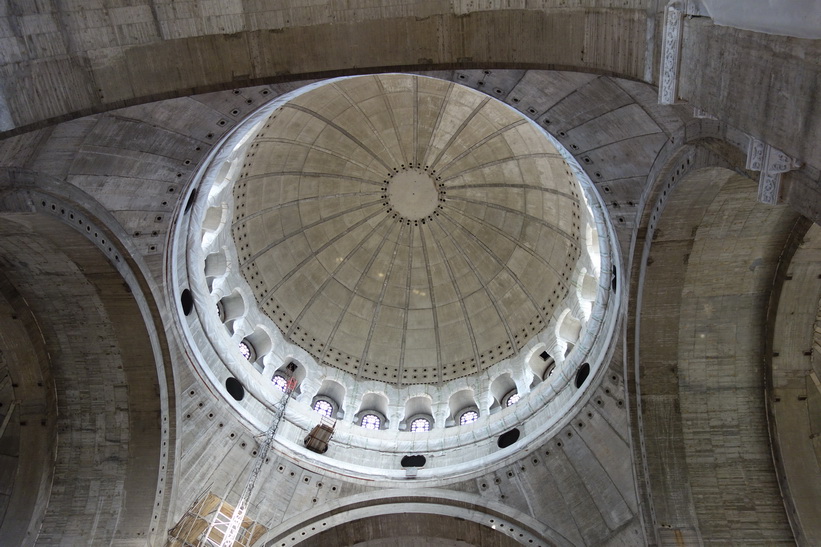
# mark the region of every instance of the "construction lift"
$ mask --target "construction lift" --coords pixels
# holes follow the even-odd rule
[[[274,417],[260,445],[254,466],[237,504],[233,506],[211,493],[206,494],[198,499],[169,533],[167,547],[249,547],[267,531],[267,529],[245,517],[255,485],[289,401],[297,383],[296,378],[291,377],[287,382],[283,396],[274,406]]]
[[[327,450],[329,441],[333,434],[336,422],[330,418],[325,416],[321,416],[320,423],[312,428],[310,432],[304,439],[304,444],[309,450],[323,455]]]

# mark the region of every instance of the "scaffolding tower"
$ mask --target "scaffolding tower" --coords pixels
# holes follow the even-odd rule
[[[186,512],[177,524],[170,530],[166,547],[201,547],[220,543],[223,538],[218,528],[213,528],[212,524],[215,520],[228,522],[234,513],[235,507],[211,492],[207,492],[196,500]],[[234,541],[234,547],[249,547],[253,545],[268,531],[266,527],[245,517],[241,525],[238,534]]]
[[[285,387],[283,396],[274,406],[274,414],[271,424],[264,435],[252,470],[237,504],[233,506],[210,493],[196,501],[176,526],[169,531],[168,546],[217,547],[248,547],[265,532],[265,528],[245,517],[255,485],[289,401],[296,386],[296,378],[291,377]]]

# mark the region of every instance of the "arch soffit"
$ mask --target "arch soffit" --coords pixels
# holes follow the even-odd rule
[[[640,424],[648,419],[643,415],[648,409],[637,400],[641,345],[639,339],[646,268],[658,222],[665,214],[665,208],[668,199],[679,183],[695,170],[722,167],[729,170],[742,170],[746,159],[739,145],[744,139],[744,135],[737,131],[732,141],[718,134],[719,124],[703,124],[694,119],[686,128],[681,128],[675,136],[677,140],[686,139],[685,144],[677,144],[668,139],[652,166],[639,203],[640,216],[636,219],[638,229],[633,230],[630,246],[634,249],[632,263],[626,266],[631,277],[635,276],[637,280],[629,292],[626,309],[627,315],[635,318],[635,327],[631,333],[633,350],[630,358],[633,373],[625,377],[631,407],[639,409],[637,419]],[[666,496],[666,492],[654,491],[654,483],[645,471],[648,492],[641,494],[643,501],[641,505],[646,516],[645,521],[652,522],[657,511],[652,499]],[[635,449],[636,469],[642,469],[641,462],[647,462],[649,448],[644,443],[640,427],[630,429]],[[659,542],[658,531],[647,525],[645,532],[648,538],[655,537]],[[621,288],[626,286],[626,275],[618,281]],[[693,511],[691,501],[687,501],[689,512]],[[642,241],[638,235],[645,230],[646,234]]]
[[[544,68],[581,71],[639,80],[644,78],[647,10],[640,9],[606,9],[592,6],[560,9],[498,9],[465,13],[446,12],[420,13],[415,17],[386,17],[376,20],[347,21],[346,33],[373,40],[372,44],[339,39],[338,25],[321,23],[275,29],[245,30],[234,33],[158,40],[121,49],[103,65],[76,73],[69,88],[38,88],[39,94],[25,92],[34,65],[44,79],[67,82],[57,74],[63,67],[62,63],[22,62],[8,76],[10,87],[18,81],[22,93],[8,97],[12,128],[0,134],[5,137],[79,117],[137,104],[226,89],[315,78],[401,70],[407,71],[464,68]],[[592,47],[567,49],[567,33],[545,33],[544,28],[570,28],[573,32],[607,36],[611,29],[620,29],[620,44],[628,44],[633,50],[617,56],[611,55],[612,44],[606,40],[596,41]],[[306,42],[335,44],[320,56],[287,54]],[[497,38],[491,49],[462,37],[496,35],[495,28],[507,28],[511,31]],[[174,65],[188,67],[170,79],[167,64],[156,63],[156,59],[174,59]],[[217,64],[200,62],[207,54],[233,62]],[[260,58],[258,51],[279,51],[285,54]],[[449,43],[451,47],[440,47],[441,42]],[[522,48],[522,42],[534,46]],[[387,36],[399,37],[388,41]]]
[[[271,529],[260,540],[260,544],[273,547],[291,536],[303,538],[316,534],[311,528],[329,518],[336,524],[367,517],[412,512],[446,513],[469,520],[478,521],[477,516],[481,516],[483,523],[489,523],[490,519],[505,521],[512,524],[518,529],[552,545],[569,546],[574,543],[555,529],[512,507],[485,499],[475,494],[433,488],[418,492],[406,489],[394,489],[375,491],[358,494],[349,497],[330,508],[317,508],[288,519]]]
[[[134,520],[121,526],[118,533],[123,533],[126,528],[137,529],[142,533],[153,527],[152,533],[163,535],[166,497],[161,494],[163,482],[172,476],[173,466],[168,466],[168,446],[174,446],[168,423],[175,404],[170,353],[164,329],[157,328],[162,322],[158,299],[162,290],[147,273],[149,269],[121,226],[100,204],[82,190],[43,173],[13,169],[0,170],[0,189],[6,190],[0,198],[0,214],[36,214],[37,221],[28,221],[33,237],[53,247],[66,249],[66,260],[71,261],[89,285],[94,286],[96,277],[107,276],[119,280],[130,297],[125,300],[114,290],[95,290],[103,305],[121,353],[122,373],[128,386],[126,401],[128,413],[154,412],[163,419],[141,424],[139,431],[130,431],[128,420],[119,426],[129,430],[128,436],[133,447],[126,462],[127,470],[120,478],[126,484],[157,484],[157,488],[123,498],[122,510],[128,511]],[[81,359],[90,377],[106,378],[111,363],[93,359]],[[65,510],[54,501],[45,508],[50,513]],[[65,306],[82,314],[82,308],[72,302]],[[145,330],[135,328],[135,315],[139,317]],[[63,388],[63,406],[71,401]],[[84,266],[82,261],[92,261],[95,267]],[[97,372],[87,370],[97,364],[101,367]],[[159,397],[144,397],[146,393],[159,393]],[[95,277],[87,277],[84,271],[93,272]],[[63,437],[70,441],[76,437]]]
[[[720,198],[727,183],[736,184],[745,178],[743,167],[744,157],[739,147],[730,142],[711,139],[695,139],[667,160],[645,195],[654,198],[645,204],[641,225],[648,227],[643,251],[635,254],[632,272],[639,277],[636,290],[630,299],[630,314],[636,318],[634,353],[635,375],[631,379],[634,384],[638,381],[638,368],[642,367],[642,377],[650,383],[640,388],[643,397],[653,397],[653,380],[648,376],[647,363],[643,363],[641,358],[647,350],[640,341],[652,340],[655,336],[642,334],[642,314],[653,306],[652,298],[646,301],[641,295],[651,286],[648,277],[654,261],[650,258],[661,251],[651,251],[655,238],[668,228],[667,224],[684,215],[694,227],[692,237],[696,237],[695,230],[710,219],[702,218],[715,199]],[[652,405],[643,405],[638,418],[646,426],[633,429],[632,435],[638,435],[640,431],[647,431],[644,441],[636,444],[641,447],[641,460],[653,460],[658,449],[646,441],[656,435],[647,427],[659,419],[652,413],[666,410]],[[775,214],[759,232],[768,233],[773,230],[780,234],[789,218],[797,215],[782,207],[780,214]],[[698,501],[685,494],[679,512],[688,511],[692,514],[701,514]],[[646,479],[654,498],[669,496],[669,492],[658,490],[658,479],[648,475]],[[757,180],[749,179],[749,195],[756,195]],[[682,435],[683,423],[671,427],[671,435]],[[647,510],[663,512],[657,514],[659,519],[667,518],[664,507],[655,507]],[[687,457],[682,446],[680,457],[667,459],[685,462]],[[637,386],[627,390],[635,405]],[[686,478],[686,468],[665,473],[679,473]],[[770,207],[758,204],[753,200],[747,207]],[[648,499],[644,506],[649,508],[654,506]],[[686,396],[675,389],[678,398]],[[655,338],[664,337],[656,333]]]

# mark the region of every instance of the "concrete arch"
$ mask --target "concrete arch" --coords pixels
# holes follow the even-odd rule
[[[206,278],[212,280],[224,276],[228,269],[228,260],[224,249],[220,249],[207,255],[205,261],[205,266],[204,266]]]
[[[446,420],[446,426],[459,425],[458,418],[462,411],[475,408],[478,411],[477,403],[474,391],[469,388],[457,391],[449,396],[448,405],[450,412]]]
[[[532,373],[534,385],[547,380],[553,373],[556,366],[556,359],[549,353],[548,348],[545,344],[540,344],[530,352],[527,362],[530,372]],[[550,349],[555,352],[555,349]]]
[[[775,468],[780,488],[784,495],[786,511],[798,544],[812,545],[821,542],[821,524],[815,516],[817,512],[815,500],[821,498],[821,477],[817,472],[821,451],[814,439],[817,435],[816,416],[821,415],[821,401],[817,383],[821,370],[821,277],[817,276],[821,268],[821,226],[802,218],[795,226],[781,256],[769,305],[773,312],[768,317],[764,352],[767,371],[767,409],[770,438],[773,447]]]
[[[557,337],[565,342],[575,344],[579,339],[582,327],[580,320],[573,315],[571,310],[568,309],[563,312],[562,317],[557,326]]]
[[[431,397],[428,395],[420,395],[408,399],[405,403],[405,408],[403,420],[399,424],[399,430],[410,429],[412,420],[419,418],[426,418],[430,423],[431,429],[435,427],[443,427],[443,424],[436,424],[433,412]]]
[[[203,224],[202,246],[203,250],[210,251],[214,243],[230,220],[230,210],[225,203],[215,206],[209,207],[206,212]]]
[[[491,400],[489,402],[491,413],[503,408],[502,405],[506,396],[512,391],[517,390],[517,386],[511,374],[509,373],[503,373],[496,377],[491,384],[490,391]]]
[[[124,243],[116,235],[117,223],[108,224],[77,201],[93,206],[93,200],[73,189],[53,190],[48,177],[35,174],[28,190],[6,193],[0,205],[0,260],[3,264],[2,301],[20,313],[23,324],[37,329],[30,350],[42,353],[37,360],[43,371],[38,390],[47,395],[41,405],[24,404],[20,420],[21,459],[16,467],[19,484],[10,485],[12,509],[3,516],[0,536],[12,544],[30,544],[39,534],[61,537],[67,517],[78,527],[71,531],[85,542],[111,542],[116,537],[145,540],[146,529],[163,536],[169,492],[164,486],[175,460],[168,447],[174,431],[168,426],[174,403],[167,390],[173,387],[170,371],[164,368],[170,359],[164,332],[155,328],[160,314],[147,281],[123,251]],[[13,380],[19,371],[10,371],[17,399],[23,396],[28,380]],[[51,396],[60,401],[59,414],[49,403]],[[77,472],[67,475],[58,471],[68,466]],[[83,496],[88,503],[72,503],[76,496]],[[82,434],[90,424],[96,424],[89,434]],[[100,473],[100,462],[105,462],[107,472]],[[48,188],[37,188],[34,179]]]
[[[336,414],[334,418],[342,419],[345,415],[346,395],[346,391],[344,386],[338,382],[330,379],[324,379],[319,389],[315,395],[312,402],[312,408],[318,399],[330,399],[335,408]]]
[[[224,317],[224,322],[230,321],[240,318],[244,315],[246,308],[245,300],[242,294],[239,290],[235,290],[231,293],[218,301],[222,306]]]
[[[415,492],[411,490],[397,489],[351,496],[328,507],[318,508],[293,517],[274,528],[261,538],[260,544],[269,547],[289,547],[296,544],[319,545],[323,543],[310,543],[312,537],[321,541],[324,533],[341,533],[345,524],[406,513],[432,515],[442,515],[471,522],[471,532],[478,534],[478,538],[489,535],[496,536],[499,545],[513,545],[517,544],[551,546],[569,546],[573,543],[550,527],[511,507],[499,503],[489,502],[474,494],[449,492],[430,489],[423,492]],[[384,538],[400,536],[403,532],[402,526],[384,530]],[[442,538],[453,540],[457,538]]]
[[[358,410],[354,417],[354,422],[359,424],[363,416],[374,412],[381,420],[380,429],[387,429],[390,425],[388,406],[388,397],[382,392],[368,392],[362,395]]]
[[[778,489],[769,448],[763,398],[761,344],[762,311],[748,312],[750,300],[768,297],[780,252],[798,216],[788,208],[767,206],[756,201],[757,183],[733,171],[716,165],[721,159],[705,150],[694,149],[673,160],[659,180],[658,205],[647,208],[651,233],[646,240],[637,296],[636,367],[640,372],[638,411],[644,430],[644,454],[648,472],[652,534],[662,543],[677,534],[686,541],[744,542],[751,535],[788,533],[789,526]],[[727,501],[746,496],[744,483],[734,484],[726,478],[741,473],[758,485],[756,504],[743,509]],[[705,490],[683,491],[663,479],[672,473],[684,478],[681,484],[696,485],[708,482],[719,485],[721,504]],[[721,452],[721,461],[705,466],[696,454],[707,442],[712,457]],[[738,518],[755,518],[755,526],[726,527],[723,523]],[[737,432],[730,448],[722,437],[724,426]],[[705,424],[698,437],[684,423],[693,421]],[[734,383],[726,385],[718,379],[733,370]],[[716,403],[723,409],[721,424],[710,419],[717,411]],[[743,248],[756,248],[756,256],[749,256]],[[709,361],[710,374],[704,374]]]
[[[602,9],[596,2],[585,0],[578,7],[503,9],[500,2],[491,9],[475,10],[461,3],[421,4],[405,9],[399,4],[393,9],[372,1],[369,9],[329,9],[319,20],[304,10],[274,7],[259,13],[237,13],[216,25],[209,15],[196,13],[192,19],[177,19],[173,12],[140,6],[138,20],[129,22],[142,30],[131,33],[132,43],[97,52],[97,44],[75,39],[77,51],[62,58],[47,55],[14,59],[4,67],[5,99],[10,115],[0,130],[19,132],[75,117],[141,103],[211,91],[302,79],[391,70],[425,70],[456,67],[563,68],[640,78],[645,74],[647,12],[643,6],[632,9]],[[621,36],[621,50],[615,52],[608,40],[596,39],[614,30]],[[71,10],[52,16],[73,22]],[[79,24],[66,32],[81,34],[84,29]],[[120,26],[111,21],[112,36]],[[494,36],[492,43],[477,37]],[[226,116],[222,123],[226,127],[232,123]],[[57,83],[52,86],[38,85],[46,81]],[[319,44],[335,44],[332,49]],[[21,31],[20,42],[27,39]]]

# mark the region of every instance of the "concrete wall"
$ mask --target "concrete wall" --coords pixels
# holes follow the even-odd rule
[[[32,317],[5,348],[36,339],[32,325],[40,322],[44,336],[24,362],[52,355],[56,398],[72,413],[50,415],[49,400],[33,374],[25,388],[33,417],[46,408],[46,430],[37,436],[45,458],[32,460],[31,475],[46,483],[45,460],[58,453],[51,499],[26,497],[27,508],[2,525],[18,538],[43,514],[42,542],[153,544],[204,488],[237,497],[251,458],[253,434],[193,372],[175,341],[159,353],[174,360],[157,374],[157,352],[146,350],[170,329],[163,257],[172,213],[202,158],[239,116],[291,85],[247,87],[253,83],[298,80],[306,75],[438,66],[449,68],[442,75],[498,94],[537,118],[575,153],[606,199],[631,275],[618,283],[633,298],[629,321],[641,313],[642,334],[627,331],[607,377],[575,419],[542,446],[530,446],[522,459],[440,487],[476,497],[485,512],[515,510],[517,530],[534,529],[529,518],[542,523],[542,540],[578,544],[794,542],[778,492],[764,415],[761,354],[754,341],[764,328],[764,311],[780,246],[789,236],[793,213],[785,207],[763,210],[752,202],[754,185],[735,176],[701,180],[707,194],[688,194],[678,204],[656,208],[689,151],[683,144],[702,139],[698,167],[726,166],[755,179],[742,165],[747,132],[785,150],[805,164],[786,178],[789,205],[816,220],[819,216],[818,43],[718,28],[703,19],[686,20],[680,94],[690,105],[658,107],[653,86],[596,75],[602,73],[652,79],[658,22],[646,3],[515,6],[428,2],[388,7],[367,4],[287,5],[273,10],[250,3],[61,3],[10,1],[1,5],[0,151],[4,189],[45,185],[83,195],[72,202],[92,214],[134,274],[151,310],[145,315],[121,292],[123,273],[111,271],[114,257],[98,244],[93,254],[74,244],[62,249],[64,228],[31,238],[33,227],[4,235],[6,256],[31,255],[35,268],[12,261],[2,264],[5,277],[24,290]],[[363,485],[296,462],[280,451],[272,459],[252,512],[282,535],[331,512],[333,500],[373,495],[382,485]],[[5,468],[30,473],[19,463],[25,422],[9,425],[0,445]],[[500,66],[576,67],[589,74],[495,70]],[[139,348],[131,346],[130,326],[144,324],[150,316],[160,328],[147,329]],[[98,332],[118,340],[113,359],[93,343]],[[10,507],[16,491],[8,474],[2,477],[4,507]],[[692,104],[719,117],[718,121],[690,119]],[[0,392],[5,409],[15,395],[3,379]],[[721,303],[708,315],[702,293]],[[228,91],[188,98],[193,92],[233,88]],[[72,264],[85,264],[92,272],[65,271]],[[117,520],[113,506],[124,508],[130,518]],[[65,427],[56,445],[50,427]],[[173,372],[176,387],[163,394]],[[657,226],[659,247],[650,246]]]
[[[648,2],[640,0],[621,3],[586,1],[570,8],[561,2],[546,2],[542,5],[471,2],[424,1],[386,5],[374,0],[353,5],[343,2],[242,3],[228,0],[203,4],[143,0],[139,2],[69,2],[56,7],[49,3],[8,2],[2,10],[2,90],[0,94],[1,130],[30,128],[39,122],[77,116],[146,101],[319,74],[372,71],[387,67],[426,69],[437,65],[570,67],[640,78],[644,74]],[[619,40],[621,48],[610,47],[613,39]]]
[[[144,542],[153,518],[156,485],[160,477],[161,408],[154,352],[130,287],[102,253],[86,237],[47,213],[5,212],[0,223],[0,243],[7,292],[23,309],[13,312],[10,318],[34,324],[31,349],[39,354],[39,363],[18,368],[18,361],[9,370],[14,396],[20,403],[13,430],[19,432],[18,469],[3,523],[3,535],[25,544],[52,544],[104,542],[123,545]],[[14,344],[4,346],[4,353],[13,358]],[[42,393],[43,403],[28,392],[33,388]],[[34,388],[33,374],[41,371]]]

